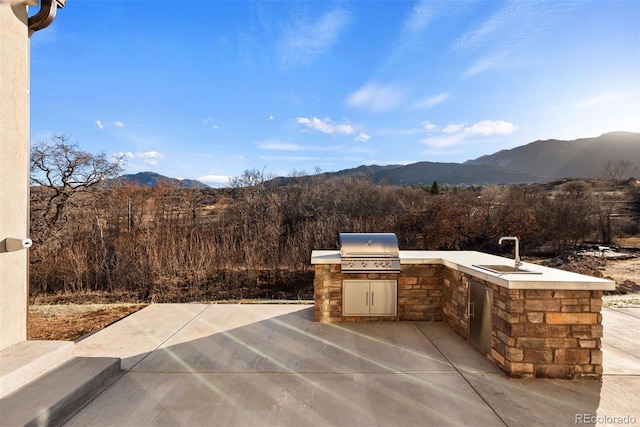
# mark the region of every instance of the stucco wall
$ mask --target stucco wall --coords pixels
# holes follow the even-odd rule
[[[11,5],[5,2],[0,2],[0,350],[26,339],[27,300],[28,284],[28,250],[5,252],[4,240],[8,237],[23,239],[28,236],[29,171],[29,42],[27,26],[27,7],[23,5]]]

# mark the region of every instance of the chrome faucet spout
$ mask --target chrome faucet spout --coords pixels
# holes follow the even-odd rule
[[[518,237],[512,236],[504,236],[499,239],[498,244],[502,244],[504,240],[513,240],[515,243],[515,268],[520,268],[522,265],[519,252],[519,241]]]

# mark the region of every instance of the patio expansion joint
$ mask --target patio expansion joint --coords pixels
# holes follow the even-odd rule
[[[188,325],[192,322],[206,310],[212,305],[207,305],[196,313],[190,318],[181,326],[174,331],[174,332],[169,335],[157,345],[142,358],[129,368],[127,372],[132,372],[134,368],[142,362],[148,357],[161,347],[168,341],[181,331]]]
[[[415,325],[418,330],[436,349],[440,354],[452,367],[468,385],[474,392],[487,406],[493,413],[503,424],[504,426],[508,427],[508,424],[506,422],[495,409],[473,385],[468,379],[463,371],[462,371],[445,355],[431,338],[416,324]]]

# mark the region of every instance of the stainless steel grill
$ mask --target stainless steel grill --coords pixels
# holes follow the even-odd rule
[[[388,272],[400,272],[400,264],[398,242],[395,233],[340,233],[341,271],[345,273]]]

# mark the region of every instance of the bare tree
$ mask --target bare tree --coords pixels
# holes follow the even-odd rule
[[[612,190],[615,192],[619,183],[623,180],[630,177],[638,169],[631,162],[624,160],[618,160],[614,161],[609,161],[604,165],[603,172],[603,178],[610,182]]]
[[[54,135],[51,142],[38,142],[31,148],[31,184],[43,187],[47,190],[46,203],[43,209],[42,216],[49,225],[55,224],[62,219],[68,206],[73,205],[82,205],[86,200],[80,196],[102,183],[109,178],[116,177],[121,170],[123,158],[109,159],[105,153],[93,154],[80,150],[76,144],[70,142],[68,135]]]
[[[555,195],[551,204],[548,208],[550,215],[550,220],[547,225],[548,239],[553,242],[556,254],[560,255],[570,247],[574,248],[592,233],[595,227],[594,216],[596,212],[592,188],[585,181],[570,181],[561,185]]]
[[[599,224],[602,241],[607,244],[612,243],[612,226],[611,219],[616,206],[619,201],[617,191],[619,183],[623,180],[631,176],[637,169],[631,162],[624,160],[617,160],[615,161],[609,161],[604,165],[603,172],[603,176],[604,182],[598,192],[599,212]]]

